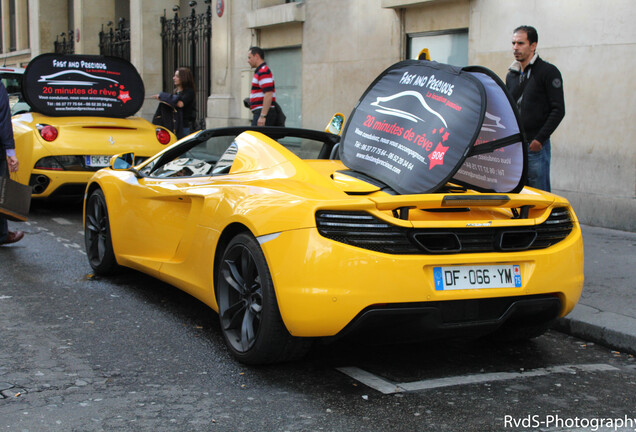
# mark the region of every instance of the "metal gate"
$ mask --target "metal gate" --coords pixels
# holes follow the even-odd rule
[[[64,32],[57,36],[54,42],[54,53],[59,54],[74,54],[74,32],[72,29],[67,32]]]
[[[180,67],[189,67],[193,73],[196,86],[196,128],[205,129],[206,106],[211,84],[211,60],[210,56],[211,44],[211,7],[209,3],[206,12],[197,15],[193,7],[188,17],[179,17],[177,8],[172,19],[167,18],[166,14],[161,18],[162,56],[162,66],[163,88],[166,91],[173,88],[172,78],[176,69]]]
[[[123,58],[130,61],[130,28],[127,24],[125,18],[120,18],[116,28],[114,30],[112,26],[113,23],[109,21],[107,24],[108,30],[105,32],[102,24],[102,29],[99,33],[99,42],[100,54],[103,55],[113,56]]]

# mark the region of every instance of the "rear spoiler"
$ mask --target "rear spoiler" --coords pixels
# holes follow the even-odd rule
[[[511,209],[516,218],[527,219],[530,208],[539,209],[546,209],[554,203],[556,199],[537,194],[469,194],[436,194],[402,195],[383,197],[366,197],[375,203],[377,209],[383,211],[392,211],[399,219],[408,220],[408,212],[413,209],[423,210],[432,209],[445,209],[479,207],[494,207]]]

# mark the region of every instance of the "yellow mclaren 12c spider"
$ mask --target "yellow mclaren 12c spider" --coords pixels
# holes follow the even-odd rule
[[[137,269],[182,289],[217,311],[228,348],[236,359],[250,365],[292,360],[305,354],[314,338],[388,336],[391,341],[441,337],[494,335],[502,339],[532,338],[544,334],[554,319],[570,313],[580,297],[583,281],[583,247],[580,226],[568,201],[556,195],[525,187],[527,156],[516,110],[500,80],[489,70],[477,67],[460,69],[429,61],[404,61],[390,67],[368,88],[339,135],[344,116],[336,114],[326,131],[272,127],[239,127],[204,130],[178,142],[137,166],[132,153],[113,156],[110,167],[98,171],[87,186],[83,210],[87,259],[97,275],[110,275],[122,266]]]

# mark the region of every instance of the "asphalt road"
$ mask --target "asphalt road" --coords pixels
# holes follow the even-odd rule
[[[496,345],[478,341],[451,341],[393,346],[364,346],[353,343],[318,344],[303,361],[264,367],[246,367],[234,361],[224,346],[216,314],[198,301],[168,285],[131,270],[113,278],[93,278],[84,253],[80,206],[75,203],[44,205],[34,203],[29,224],[10,224],[27,231],[26,239],[14,246],[0,248],[0,431],[462,431],[563,431],[636,430],[636,362],[633,357],[553,331],[526,344]]]

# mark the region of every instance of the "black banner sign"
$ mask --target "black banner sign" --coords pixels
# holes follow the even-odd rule
[[[495,162],[495,180],[489,177],[484,178],[477,163],[471,160],[472,165],[464,164],[467,156],[475,153],[477,144],[490,143],[487,152],[499,151],[512,143],[507,138],[514,134],[520,139],[517,117],[505,91],[481,68],[476,72],[430,61],[407,60],[393,65],[383,72],[367,90],[350,116],[342,138],[340,156],[346,166],[383,182],[401,194],[433,193],[450,180],[469,185],[481,190],[509,191],[519,186],[524,163],[523,151],[500,158],[500,162],[508,167],[504,172]],[[503,132],[489,135],[485,130],[493,120],[498,127],[504,122],[511,125]],[[461,168],[463,173],[456,179],[452,178]],[[492,107],[494,114],[486,111]],[[486,102],[492,95],[493,101]]]
[[[22,90],[24,98],[34,111],[51,116],[95,116],[124,118],[135,114],[142,106],[144,99],[144,83],[134,66],[123,58],[91,55],[69,55],[43,54],[30,61],[24,73]]]
[[[508,96],[505,85],[495,74],[485,68],[469,67],[466,70],[480,81],[486,90],[486,114],[478,137],[471,152],[453,178],[454,182],[472,187],[478,190],[501,192],[519,191],[523,186],[522,180],[525,176],[526,170],[526,161],[517,112],[514,108],[514,103]]]

